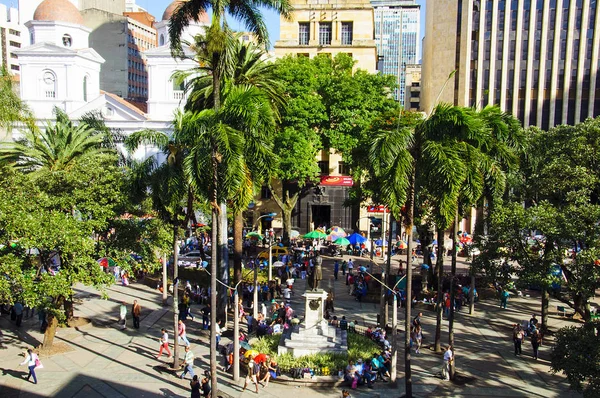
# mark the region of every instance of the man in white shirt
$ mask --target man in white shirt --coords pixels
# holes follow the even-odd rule
[[[454,359],[453,351],[451,350],[451,346],[447,346],[446,350],[444,354],[443,359],[442,377],[444,380],[449,381],[450,379],[450,365]]]
[[[222,331],[221,333],[220,322],[222,321],[218,321],[215,326],[216,330],[216,347],[218,351],[219,347],[221,336]]]
[[[286,302],[289,303],[291,298],[292,291],[289,287],[285,287],[287,288],[283,289],[283,295]]]
[[[184,368],[184,370],[180,377],[182,379],[184,379],[186,374],[189,372],[193,380],[194,374],[193,368],[194,360],[194,355],[189,346],[186,346],[185,349],[184,364],[183,362]]]

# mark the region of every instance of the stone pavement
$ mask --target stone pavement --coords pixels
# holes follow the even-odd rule
[[[173,319],[171,310],[162,307],[160,293],[141,284],[126,286],[114,285],[108,291],[109,300],[102,299],[99,293],[88,287],[78,287],[75,315],[93,319],[95,324],[73,329],[58,329],[56,341],[66,343],[72,350],[41,359],[45,367],[37,372],[39,381],[37,385],[25,381],[26,368],[17,366],[23,360],[21,354],[26,347],[39,344],[43,337],[39,332],[37,316],[24,321],[18,330],[7,315],[0,317],[0,371],[0,397],[160,397],[189,397],[189,381],[182,381],[165,367],[166,355],[160,362],[156,358],[160,328],[172,329]],[[512,298],[507,309],[502,311],[494,300],[478,303],[474,316],[460,312],[455,322],[457,370],[471,381],[461,385],[443,381],[437,376],[441,366],[441,356],[424,347],[421,354],[412,356],[413,392],[416,397],[450,396],[455,397],[580,397],[570,390],[563,375],[552,375],[549,370],[550,344],[540,347],[540,361],[532,360],[530,343],[525,343],[522,357],[514,357],[511,333],[512,324],[531,317],[531,313],[539,313],[539,300],[535,298]],[[335,288],[335,315],[359,320],[361,324],[375,324],[378,305],[371,303],[359,303],[349,296],[341,273],[338,281],[333,281],[332,260],[325,260],[323,285]],[[260,397],[283,397],[290,394],[305,397],[341,397],[340,388],[292,386],[270,383],[269,387],[260,391]],[[194,321],[188,320],[188,336],[196,356],[196,374],[208,368],[209,352],[207,332],[200,330],[201,320],[197,317]],[[353,397],[400,397],[404,392],[404,377],[403,335],[399,335],[398,388],[393,389],[387,384],[377,383],[374,390],[362,388],[352,393]],[[133,329],[130,319],[126,331],[119,330],[116,324],[119,302],[126,301],[129,307],[135,298],[142,304],[142,321],[140,330]],[[243,379],[234,384],[230,375],[219,372],[220,390],[224,397],[256,396],[252,390],[242,391]],[[435,313],[423,309],[424,346],[433,342],[435,331]],[[294,286],[296,292],[291,305],[299,312],[303,311],[302,296],[305,282],[299,279]],[[574,321],[552,315],[549,328],[555,329]],[[447,341],[447,322],[443,323],[442,342]],[[399,324],[402,329],[404,312],[399,310]],[[193,306],[192,311],[198,313],[200,306]],[[553,301],[550,308],[556,308]]]

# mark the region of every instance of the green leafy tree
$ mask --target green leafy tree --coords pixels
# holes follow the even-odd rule
[[[563,372],[566,375],[571,387],[579,392],[583,392],[584,398],[592,398],[600,395],[600,325],[597,321],[596,323],[590,323],[580,327],[573,326],[562,328],[555,334],[556,342],[552,350],[551,357],[551,368],[553,373]]]
[[[19,97],[15,83],[15,77],[9,73],[5,66],[0,66],[0,128],[10,130],[15,127],[17,123],[22,123],[30,129],[34,130],[37,129],[35,125],[35,118],[29,109]]]

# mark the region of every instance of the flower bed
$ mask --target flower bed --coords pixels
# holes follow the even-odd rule
[[[377,344],[368,338],[355,333],[348,333],[348,353],[322,353],[304,356],[296,358],[290,353],[281,355],[277,355],[277,349],[281,335],[275,335],[265,336],[255,340],[251,344],[253,350],[273,356],[275,356],[282,374],[290,374],[292,369],[299,368],[308,368],[313,371],[315,375],[337,375],[338,371],[344,369],[347,365],[349,360],[356,361],[359,359],[367,359],[372,358],[373,354],[380,354],[381,348]]]

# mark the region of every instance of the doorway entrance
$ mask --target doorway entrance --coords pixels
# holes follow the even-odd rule
[[[326,230],[331,227],[330,223],[331,223],[331,205],[312,205],[312,220],[314,224],[314,228],[322,227]]]

